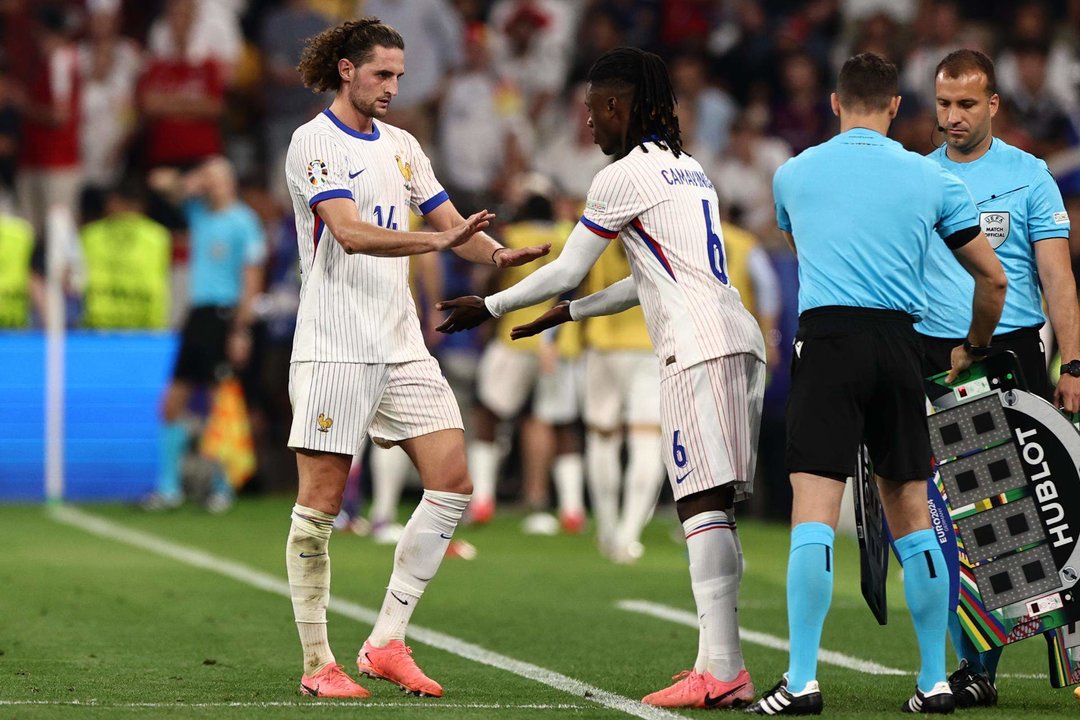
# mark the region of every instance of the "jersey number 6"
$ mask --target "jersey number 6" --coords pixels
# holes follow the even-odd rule
[[[713,209],[708,200],[702,200],[707,236],[707,247],[710,266],[713,273],[719,281],[725,285],[730,283],[726,272],[723,240],[716,231],[720,224],[718,218],[714,221]]]

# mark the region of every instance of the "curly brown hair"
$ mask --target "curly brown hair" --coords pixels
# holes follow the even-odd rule
[[[403,37],[393,28],[384,24],[377,17],[364,17],[357,20],[345,22],[308,39],[297,68],[301,75],[305,86],[316,92],[340,89],[341,80],[338,70],[338,60],[345,58],[358,67],[368,60],[376,46],[404,49]]]

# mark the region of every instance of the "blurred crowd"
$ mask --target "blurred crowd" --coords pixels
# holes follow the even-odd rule
[[[163,167],[186,172],[226,157],[225,193],[254,211],[266,240],[251,351],[235,356],[247,397],[260,460],[257,486],[270,489],[293,486],[293,465],[284,448],[290,414],[286,382],[298,288],[296,235],[282,167],[291,132],[330,102],[304,88],[295,69],[305,39],[344,19],[372,14],[401,31],[406,43],[406,74],[386,120],[416,134],[457,207],[465,213],[488,207],[499,214],[498,237],[540,197],[549,203],[551,227],[577,218],[592,176],[609,161],[593,144],[584,120],[583,79],[594,58],[613,47],[635,44],[665,57],[675,83],[685,147],[709,173],[724,205],[725,236],[748,268],[736,284],[761,321],[770,347],[771,382],[761,440],[766,492],[757,501],[758,511],[786,517],[786,479],[779,463],[786,378],[782,369],[795,314],[794,264],[775,228],[771,176],[786,159],[836,133],[827,97],[841,62],[854,53],[874,50],[899,64],[904,100],[892,135],[910,149],[924,154],[942,141],[933,117],[933,72],[938,61],[953,48],[977,47],[995,58],[1003,107],[994,121],[995,135],[1048,161],[1070,207],[1080,199],[1080,0],[0,0],[0,328],[40,327],[44,318],[46,248],[62,254],[69,327],[177,329],[189,306],[188,215],[148,180]],[[466,408],[473,404],[476,369],[487,335],[438,336],[432,303],[439,298],[483,292],[499,279],[446,256],[417,259],[416,286],[427,337]],[[527,499],[535,506],[546,502],[545,489],[532,488]]]

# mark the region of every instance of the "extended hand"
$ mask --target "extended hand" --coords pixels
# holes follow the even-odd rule
[[[532,336],[551,328],[572,320],[569,309],[569,301],[563,301],[549,310],[532,322],[512,328],[510,337],[514,340]]]
[[[449,315],[445,321],[436,328],[441,333],[454,333],[476,327],[492,317],[485,304],[484,299],[478,296],[464,296],[455,299],[443,301],[436,304],[436,308],[441,311],[449,311]]]
[[[463,222],[439,234],[440,238],[438,245],[439,250],[449,249],[464,244],[476,233],[488,227],[495,215],[484,209],[470,216]]]
[[[1055,406],[1063,409],[1069,413],[1074,413],[1080,411],[1080,379],[1063,373],[1059,379],[1054,395],[1054,400]]]
[[[969,368],[975,360],[967,351],[963,344],[954,348],[951,352],[951,368],[946,378],[946,383],[951,383],[955,381],[961,372]]]
[[[533,261],[548,254],[551,248],[551,243],[540,246],[533,246],[519,249],[503,248],[496,251],[494,256],[496,267],[503,268],[517,266],[525,264]]]

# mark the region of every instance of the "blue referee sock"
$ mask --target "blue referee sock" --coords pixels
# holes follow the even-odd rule
[[[792,529],[787,578],[787,603],[790,644],[788,679],[788,691],[794,693],[802,692],[808,682],[816,680],[817,659],[824,621],[830,606],[833,587],[833,554],[834,531],[828,524],[812,522],[798,524]]]
[[[949,575],[935,533],[930,528],[911,533],[895,541],[895,548],[904,570],[904,584],[905,596],[915,629],[920,650],[921,666],[916,684],[921,692],[929,692],[935,684],[946,680],[945,665],[945,639],[950,612],[948,606]]]
[[[982,661],[982,655],[972,642],[963,629],[958,615],[954,612],[949,614],[948,621],[948,629],[954,650],[960,660],[966,661],[967,665],[972,671],[982,674],[987,673]]]
[[[161,429],[159,439],[159,470],[156,491],[162,495],[172,497],[178,496],[181,491],[180,467],[187,440],[187,429],[182,421],[165,422]]]

